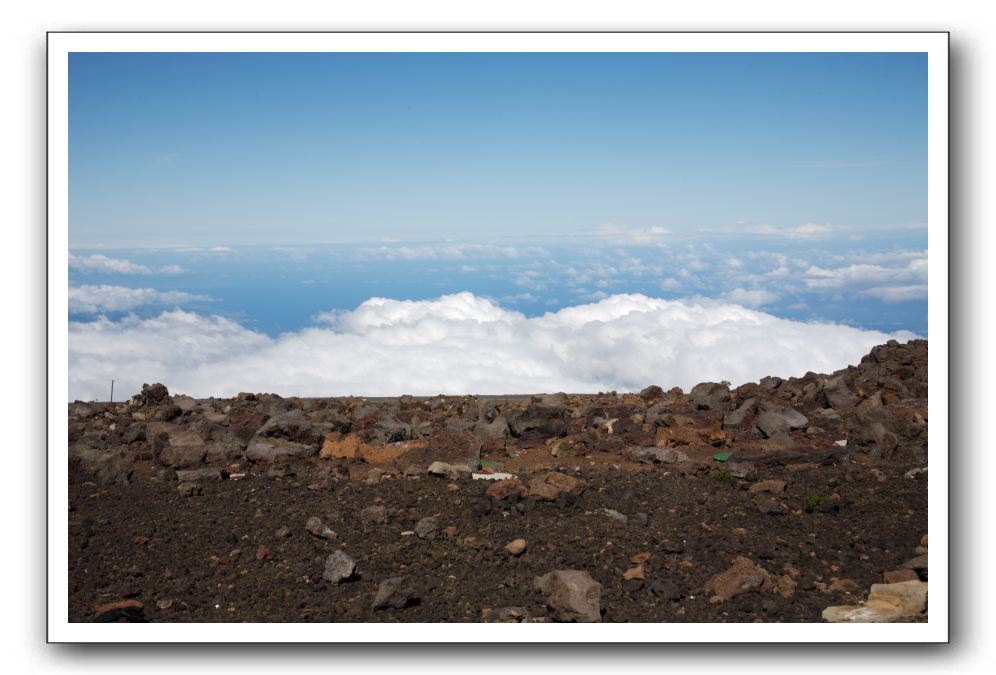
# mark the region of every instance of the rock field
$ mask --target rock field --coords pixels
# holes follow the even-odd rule
[[[293,398],[243,392],[232,399],[192,399],[154,383],[125,403],[69,403],[69,617],[70,621],[229,622],[734,622],[927,621],[927,341],[881,344],[846,370],[787,379],[770,377],[732,389],[725,383],[700,383],[689,392],[652,386],[633,394],[363,398]]]

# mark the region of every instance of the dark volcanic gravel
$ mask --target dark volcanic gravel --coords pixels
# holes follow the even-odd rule
[[[556,569],[586,569],[602,586],[603,621],[624,622],[818,622],[825,606],[860,602],[883,574],[909,560],[927,529],[927,478],[907,479],[902,474],[911,464],[845,464],[792,471],[774,465],[747,481],[735,478],[724,482],[705,472],[687,475],[658,466],[629,471],[597,467],[579,474],[590,486],[574,503],[522,501],[525,512],[498,505],[483,493],[492,483],[461,478],[453,491],[447,479],[430,476],[391,479],[374,486],[346,479],[309,489],[306,477],[267,477],[264,470],[237,481],[204,481],[202,496],[180,497],[175,482],[154,479],[154,466],[138,467],[130,485],[71,484],[69,523],[69,620],[92,621],[98,605],[134,597],[144,604],[144,619],[154,622],[435,622],[480,621],[482,609],[521,605],[535,617],[548,616],[543,594],[533,588],[533,578]],[[793,567],[799,573],[795,593],[786,599],[773,592],[748,592],[721,603],[711,603],[702,590],[709,578],[728,568],[737,555],[746,556],[776,576]],[[406,576],[418,598],[403,609],[370,610],[380,581]],[[761,513],[747,487],[769,477],[787,481],[786,491],[774,498],[787,512],[779,516]],[[356,561],[358,578],[336,585],[322,579],[326,557],[339,548]],[[649,552],[645,583],[622,581],[633,555]],[[339,535],[333,542],[310,535],[304,525],[310,516],[318,516]],[[387,508],[387,523],[362,526],[359,512],[379,501]],[[435,540],[402,534],[430,515],[439,521]],[[803,509],[807,496],[836,494],[829,510],[810,513]],[[503,547],[517,537],[528,540],[527,552],[514,558]],[[854,580],[853,593],[825,590],[835,578]],[[600,512],[611,508],[629,517],[625,524]],[[880,482],[869,469],[876,465],[888,478]]]

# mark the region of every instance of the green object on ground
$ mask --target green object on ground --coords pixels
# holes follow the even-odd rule
[[[491,466],[496,467],[501,465],[502,463],[501,462],[493,461],[488,461],[486,462],[482,462],[479,464],[483,467],[487,466]]]
[[[714,459],[721,462],[725,462],[731,457],[733,453],[729,451],[725,452],[718,453],[714,455]]]

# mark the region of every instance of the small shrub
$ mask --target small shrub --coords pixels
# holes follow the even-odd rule
[[[806,497],[804,501],[804,508],[807,513],[812,513],[820,509],[828,498],[824,494],[815,493],[817,494],[812,494]]]
[[[726,483],[732,483],[733,477],[730,471],[726,469],[721,469],[712,475],[713,479],[719,482]]]

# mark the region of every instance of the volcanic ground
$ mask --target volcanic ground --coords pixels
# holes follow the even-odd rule
[[[233,399],[195,399],[154,383],[125,403],[69,403],[69,620],[76,622],[478,622],[482,621],[729,622],[927,621],[927,341],[881,344],[846,370],[797,378],[770,377],[731,389],[727,383],[701,383],[688,392],[651,386],[638,393],[370,398],[283,398],[274,394],[241,393]]]

